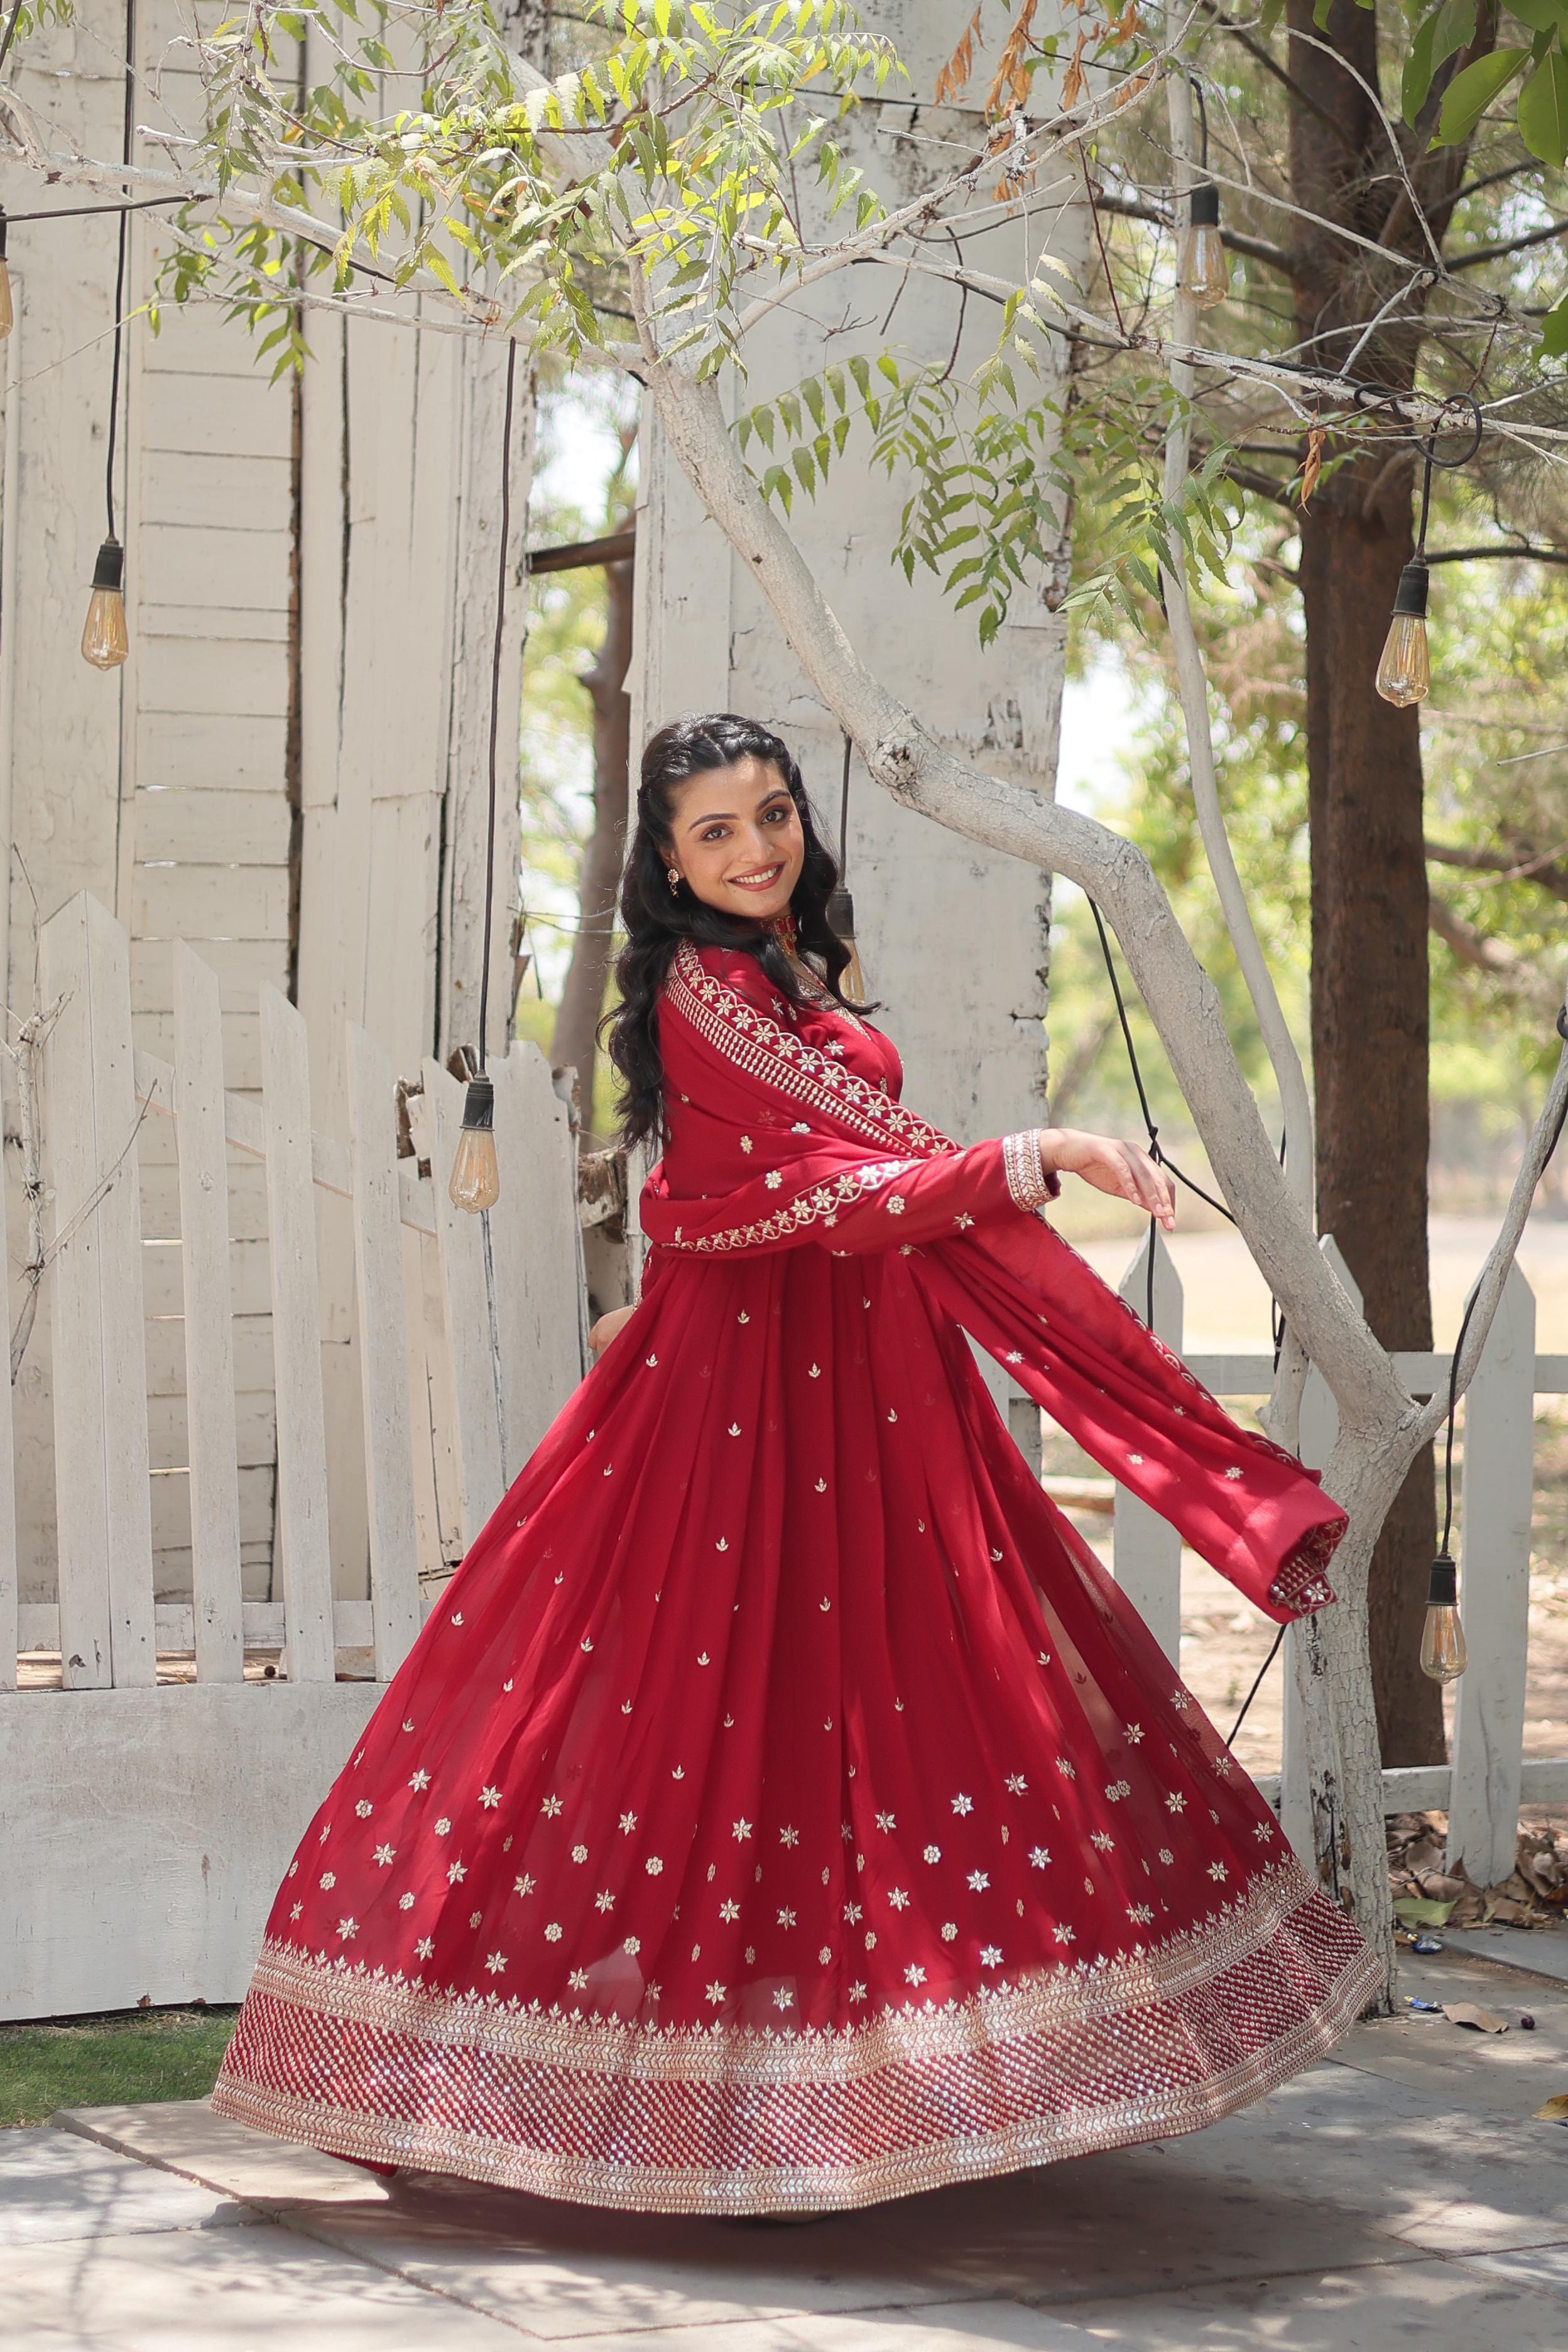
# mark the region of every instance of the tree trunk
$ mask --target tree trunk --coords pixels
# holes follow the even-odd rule
[[[627,820],[630,742],[630,701],[625,686],[631,657],[634,602],[632,561],[606,564],[606,622],[605,637],[596,662],[583,678],[594,712],[594,826],[584,852],[579,895],[579,927],[552,1036],[552,1063],[576,1069],[581,1116],[584,1128],[592,1129],[598,1024],[603,1011],[610,968],[615,909],[623,863]]]
[[[1311,1024],[1316,1092],[1318,1228],[1333,1234],[1359,1286],[1370,1328],[1388,1349],[1426,1349],[1432,1345],[1427,1244],[1428,1080],[1428,901],[1422,822],[1423,780],[1417,713],[1389,707],[1373,685],[1402,566],[1412,553],[1412,457],[1401,449],[1387,462],[1376,448],[1325,475],[1303,520],[1301,578],[1307,640],[1309,792],[1311,856]],[[1377,239],[1391,224],[1386,131],[1349,68],[1376,88],[1376,17],[1350,0],[1336,0],[1322,48],[1307,0],[1291,0],[1290,70],[1337,125],[1300,106],[1291,109],[1292,195],[1306,209]],[[1393,1766],[1443,1761],[1445,1751],[1440,1691],[1418,1671],[1419,1628],[1435,1537],[1431,1453],[1424,1448],[1385,1523],[1372,1562],[1369,1611],[1373,1684],[1384,1761]],[[1295,288],[1298,329],[1315,358],[1342,364],[1351,357],[1352,328],[1377,310],[1386,292],[1379,265],[1304,223]],[[1377,335],[1357,360],[1357,373],[1383,386],[1412,383],[1422,333],[1418,323]]]

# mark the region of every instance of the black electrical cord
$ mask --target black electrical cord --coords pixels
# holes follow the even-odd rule
[[[839,884],[843,884],[847,869],[847,835],[851,766],[853,745],[848,732],[845,730],[841,793],[839,861]]]
[[[129,207],[121,207],[119,215],[111,381],[105,469],[106,539],[115,540],[114,470],[117,445],[124,319],[124,294],[129,247]],[[134,128],[136,0],[126,0],[125,32],[126,47],[122,131],[122,162],[128,168],[132,160]]]
[[[1214,1207],[1234,1225],[1237,1222],[1226,1207],[1182,1173],[1159,1144],[1157,1126],[1152,1117],[1111,951],[1106,926],[1097,903],[1091,898],[1089,902],[1094,918],[1145,1127],[1148,1134],[1151,1156],[1190,1191]],[[1229,1750],[1280,1646],[1286,1628],[1282,1623],[1224,1745]],[[1154,1242],[1158,1221],[1151,1216],[1147,1270],[1146,1328],[1152,1331],[1154,1313]],[[1273,1328],[1276,1370],[1283,1339],[1283,1322],[1275,1302]],[[1281,1140],[1280,1156],[1283,1162],[1284,1144]]]
[[[498,786],[497,782],[499,714],[510,548],[511,447],[517,342],[509,337],[504,409],[500,541],[495,630],[493,643],[488,756],[489,794],[479,1022],[478,1072],[482,1076],[487,1069],[488,1013],[494,898]]]

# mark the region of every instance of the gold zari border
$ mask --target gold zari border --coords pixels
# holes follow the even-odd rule
[[[855,2207],[959,2180],[1199,2128],[1289,2078],[1348,2031],[1381,1979],[1378,1965],[1292,1859],[1266,1871],[1239,1903],[1154,1951],[1040,1973],[1016,1985],[942,2005],[908,2003],[853,2030],[774,2033],[738,2028],[659,2028],[552,2013],[522,2003],[445,1995],[382,1973],[270,1945],[256,1975],[258,2074],[274,2057],[281,2082],[244,2074],[237,2040],[213,2097],[214,2112],[344,2155],[447,2172],[575,2201],[630,2210],[728,2213]],[[531,2072],[533,2110],[550,2109],[552,2074],[582,2089],[595,2077],[674,2101],[666,2153],[681,2146],[691,2095],[704,2086],[740,2105],[767,2095],[799,2101],[799,2116],[825,2127],[846,2093],[845,2118],[875,2119],[879,2077],[954,2073],[951,2133],[933,2143],[857,2148],[819,2126],[805,2136],[838,2141],[837,2158],[823,2163],[730,2162],[691,2167],[534,2145],[443,2118],[433,2086],[415,2114],[374,2113],[334,2100],[328,2084],[338,2056],[352,2077],[367,2032],[405,2048],[400,2072],[431,2086],[431,2051],[445,2048]],[[1157,2061],[1135,2093],[1114,2085],[1134,2068],[1141,2018],[1155,2020],[1194,1995],[1221,2020],[1207,2074],[1178,2080]],[[1069,2096],[1057,2111],[990,2120],[970,2093],[973,2128],[963,2129],[966,2068],[1004,2068],[1018,2100],[1048,2105],[1052,2084],[1100,2053],[1108,2073],[1105,2096]],[[1254,1973],[1228,1989],[1236,2008],[1260,1998],[1260,1982],[1288,2021],[1262,2046],[1235,2054],[1240,2036],[1225,2027],[1227,1975]],[[324,2068],[321,2098],[287,2085],[294,2040]]]

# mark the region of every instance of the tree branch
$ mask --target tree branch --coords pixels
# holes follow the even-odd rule
[[[1552,222],[1544,227],[1518,237],[1473,248],[1447,259],[1447,266],[1449,272],[1454,273],[1479,266],[1484,262],[1510,256],[1552,241],[1568,231],[1568,218]]]
[[[1503,879],[1531,881],[1556,898],[1568,902],[1568,866],[1559,862],[1555,852],[1537,857],[1523,843],[1511,849],[1497,850],[1466,845],[1448,845],[1427,840],[1424,847],[1426,860],[1474,872],[1487,873]]]
[[[955,832],[1071,878],[1100,902],[1117,934],[1182,1089],[1192,1107],[1210,1160],[1262,1273],[1334,1391],[1344,1425],[1383,1445],[1407,1426],[1415,1408],[1358,1311],[1325,1266],[1287,1182],[1226,1033],[1218,992],[1199,964],[1143,852],[1090,819],[966,763],[930,733],[869,670],[849,642],[803,553],[756,488],[728,429],[715,383],[664,361],[649,370],[648,392],[670,449],[710,515],[751,571],[812,686],[854,741],[874,780],[896,801]]]
[[[1272,53],[1246,28],[1228,19],[1214,0],[1198,0],[1198,5],[1222,31],[1237,41],[1255,61],[1285,89],[1293,100],[1328,129],[1346,151],[1354,153],[1354,143],[1343,124],[1295,79]]]
[[[1429,895],[1429,928],[1446,943],[1459,961],[1471,968],[1512,977],[1527,967],[1529,960],[1509,942],[1483,933],[1457,915],[1435,892]]]
[[[1539,562],[1554,565],[1568,565],[1568,549],[1543,547],[1531,543],[1505,543],[1427,551],[1425,560],[1428,565],[1449,562],[1507,559]]]

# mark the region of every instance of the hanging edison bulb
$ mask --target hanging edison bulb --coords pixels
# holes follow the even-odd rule
[[[826,920],[834,934],[847,950],[849,961],[839,979],[840,989],[847,1002],[858,1006],[866,1003],[867,992],[856,941],[853,899],[850,892],[840,884],[831,894],[826,909]]]
[[[0,341],[11,334],[14,324],[14,308],[11,284],[6,259],[6,240],[8,225],[4,207],[0,205]]]
[[[494,1106],[493,1080],[482,1074],[468,1078],[461,1130],[448,1188],[450,1200],[459,1208],[476,1214],[493,1206],[500,1194],[500,1173],[493,1128]]]
[[[1433,1560],[1430,1575],[1428,1599],[1421,1640],[1420,1664],[1424,1674],[1443,1685],[1453,1681],[1464,1674],[1467,1663],[1467,1648],[1458,1606],[1457,1566],[1451,1557],[1443,1552]]]
[[[1230,270],[1219,228],[1219,197],[1216,184],[1203,181],[1191,188],[1188,197],[1188,225],[1183,236],[1179,273],[1180,289],[1205,310],[1224,302],[1230,290]]]
[[[1426,562],[1418,555],[1402,569],[1392,619],[1376,675],[1376,691],[1381,698],[1395,707],[1407,708],[1424,701],[1430,692],[1430,663],[1426,625],[1429,572]]]
[[[124,553],[121,541],[110,536],[100,544],[81,644],[82,657],[102,671],[120,667],[127,660],[130,649],[123,595]]]

